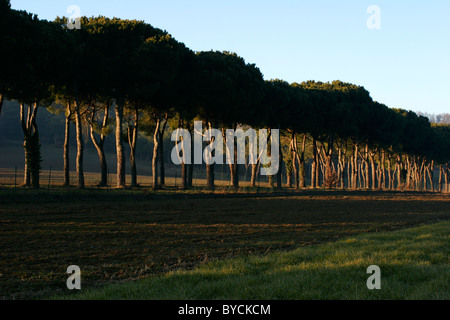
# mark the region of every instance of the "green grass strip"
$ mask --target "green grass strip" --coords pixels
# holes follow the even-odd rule
[[[108,286],[98,289],[85,290],[78,294],[67,296],[62,298],[90,300],[128,299],[137,300],[214,300],[218,299],[231,300],[239,299],[250,300],[259,299],[266,300],[343,299],[347,300],[390,299],[450,300],[450,221],[397,231],[367,234],[331,243],[304,247],[288,252],[280,252],[264,255],[243,257],[213,262],[191,271],[178,271],[138,281]],[[369,265],[378,265],[381,269],[381,290],[368,290],[366,283],[369,276],[366,272]]]

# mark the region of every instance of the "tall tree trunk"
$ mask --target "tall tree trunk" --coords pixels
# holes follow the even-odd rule
[[[30,122],[25,120],[25,112],[24,108],[25,108],[23,101],[20,104],[20,120],[22,129],[24,136],[24,141],[23,145],[25,154],[24,173],[24,186],[29,187],[31,184],[31,178],[30,161],[29,159],[31,158],[30,151],[29,143],[30,139],[28,124]],[[28,113],[27,120],[28,120],[30,113],[30,109],[28,109]]]
[[[435,191],[434,178],[434,160],[432,160],[431,163],[430,171],[429,176],[430,174],[430,179],[431,189],[433,193]]]
[[[353,188],[352,184],[353,170],[353,163],[354,163],[353,159],[353,155],[348,157],[347,166],[347,187],[348,189],[352,189]]]
[[[385,151],[384,149],[381,149],[380,163],[379,168],[381,172],[380,173],[379,184],[379,188],[384,189],[382,190],[386,189],[386,175],[385,164],[386,160]]]
[[[331,188],[332,188],[334,183],[333,179],[332,164],[332,159],[334,144],[334,136],[332,135],[329,137],[327,149],[325,146],[322,147],[324,154],[325,170],[324,179],[326,187]]]
[[[237,143],[235,140],[234,157],[233,173],[233,179],[232,183],[234,188],[236,189],[239,188],[239,173],[238,156]]]
[[[298,175],[299,179],[298,186],[300,188],[305,188],[306,186],[306,173],[305,162],[306,142],[306,134],[303,134],[302,147],[300,154],[299,156],[297,152],[299,166]]]
[[[299,189],[299,173],[297,163],[297,158],[298,160],[297,153],[297,134],[294,132],[292,132],[290,149],[292,156],[292,167],[293,175],[294,179],[295,189]]]
[[[449,191],[448,177],[449,169],[448,165],[449,164],[445,165],[443,174],[444,186],[444,191],[442,192],[449,192],[450,190]]]
[[[64,168],[63,167],[64,175],[64,186],[66,187],[70,186],[70,159],[69,155],[70,151],[70,123],[72,114],[70,106],[70,102],[68,102],[67,105],[65,115],[65,125],[64,148],[63,152]]]
[[[388,180],[388,184],[387,186],[388,190],[393,190],[393,182],[391,168],[391,156],[389,152],[388,156],[387,165]]]
[[[397,155],[396,165],[395,169],[396,173],[396,177],[397,183],[396,190],[401,190],[402,184],[402,157],[401,155]],[[393,187],[394,189],[394,186]]]
[[[4,101],[4,96],[1,92],[0,95],[0,117],[1,115],[2,108]]]
[[[116,175],[117,183],[117,188],[126,188],[125,167],[125,158],[123,142],[122,140],[123,134],[122,123],[123,125],[124,99],[118,99],[115,103],[115,114],[116,130],[115,134],[116,148],[117,171]]]
[[[154,146],[153,146],[152,167],[152,182],[154,190],[159,188],[158,179],[158,161],[159,153],[160,147],[159,149],[160,137],[159,131],[160,129],[161,121],[160,117],[155,117],[155,121],[156,127],[154,133],[153,140]]]
[[[160,133],[159,153],[159,157],[158,159],[159,165],[160,183],[160,187],[164,187],[165,185],[165,172],[164,153],[164,140],[163,138],[164,134],[162,133]]]
[[[371,170],[371,189],[374,190],[376,189],[376,174],[375,159],[375,155],[373,152],[369,151],[368,156],[369,154],[369,158]]]
[[[292,188],[292,174],[293,172],[289,170],[286,170],[286,176],[287,182],[286,184],[288,188]]]
[[[187,166],[183,161],[181,164],[181,187],[182,189],[186,189],[187,187]]]
[[[406,155],[406,168],[407,172],[406,179],[406,189],[409,190],[411,186],[411,165],[409,157],[409,155]]]
[[[365,145],[365,147],[363,160],[364,168],[363,172],[364,180],[364,188],[366,189],[370,189],[371,185],[370,187],[369,168],[369,147],[367,142]]]
[[[159,140],[158,146],[159,150],[158,151],[158,159],[157,159],[159,166],[159,172],[160,178],[159,187],[164,187],[165,185],[165,173],[164,152],[164,137],[165,131],[167,127],[168,121],[168,113],[165,113],[161,120],[157,134],[158,134],[158,142]]]
[[[84,146],[82,134],[82,121],[80,111],[80,107],[78,103],[79,102],[75,102],[74,110],[75,116],[76,134],[77,148],[76,165],[78,180],[77,186],[81,189],[85,188],[84,171],[83,163],[84,159]]]
[[[258,170],[259,166],[258,164],[252,164],[251,167],[251,187],[255,187],[256,185],[257,178],[258,174]]]
[[[318,172],[317,173],[318,165],[317,146],[317,143],[315,139],[316,138],[313,138],[312,147],[313,154],[313,158],[311,172],[311,188],[315,188],[318,187],[318,178],[317,180]]]
[[[133,123],[128,125],[127,131],[128,135],[128,140],[130,148],[130,160],[131,180],[131,187],[133,188],[137,186],[137,176],[136,155],[137,141],[139,125],[139,112],[138,108],[134,108],[134,118]]]
[[[100,138],[101,139],[97,140],[94,133],[94,124],[96,112],[94,108],[92,115],[90,126],[90,136],[93,143],[95,147],[99,157],[100,166],[101,170],[101,178],[98,186],[103,187],[107,186],[108,180],[108,170],[104,148],[105,135],[103,131],[107,126],[109,115],[109,108],[110,107],[106,106],[104,112],[103,121],[102,119]]]
[[[194,163],[193,159],[191,159],[191,163],[187,168],[187,188],[192,188],[193,186],[193,179],[194,167]],[[193,131],[194,131],[192,126],[190,126],[189,131],[190,131],[191,139],[191,155],[194,155],[194,135]]]
[[[214,173],[215,168],[214,164],[210,164],[206,163],[206,171],[207,189],[210,190],[214,190],[215,188],[215,171]],[[214,142],[214,138],[209,135],[207,135],[207,142],[206,140],[207,145],[209,145]],[[212,124],[206,120],[206,124],[205,129],[207,133],[207,130],[212,129]],[[208,163],[210,159],[209,157],[213,157],[214,155],[215,154],[206,153],[208,157],[208,158],[206,159]]]
[[[342,151],[341,146],[339,146],[337,152],[338,150],[338,160],[337,179],[338,179],[337,183],[337,187],[341,188],[342,190],[343,186],[343,181],[344,171],[342,163],[343,154]],[[344,161],[344,166],[345,164],[345,159]]]
[[[277,179],[277,189],[280,190],[283,188],[282,183],[282,177],[283,159],[283,155],[281,145],[281,135],[279,135],[278,148],[279,146],[279,155],[278,159],[279,163],[279,167],[278,171],[276,175]]]
[[[20,102],[20,120],[22,129],[24,136],[25,163],[24,178],[24,185],[29,186],[31,185],[35,188],[39,188],[40,184],[39,178],[40,174],[40,166],[41,158],[40,151],[39,134],[37,126],[36,119],[38,108],[38,103],[36,102],[29,104],[27,116],[25,120],[24,103]]]
[[[356,189],[358,188],[357,183],[358,171],[358,161],[359,147],[358,143],[355,143],[354,147],[354,151],[352,169],[352,178],[351,186],[352,184],[352,189]]]
[[[238,173],[239,175],[238,165],[237,160],[238,162],[237,151],[237,143],[236,138],[233,138],[233,154],[228,154],[231,152],[228,147],[227,143],[227,139],[226,130],[222,128],[222,134],[224,141],[225,147],[226,145],[227,158],[229,157],[233,157],[233,161],[228,164],[230,171],[230,185],[234,187],[233,188],[237,189],[239,186],[239,178]],[[233,127],[233,128],[236,133],[237,128],[237,124],[235,123],[234,122]]]
[[[207,189],[210,190],[214,190],[215,188],[215,183],[214,168],[214,164],[206,164],[206,168],[207,184]]]

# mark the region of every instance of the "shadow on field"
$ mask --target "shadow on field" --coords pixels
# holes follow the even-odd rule
[[[150,193],[132,194],[130,190],[109,192],[102,197],[91,191],[54,193],[36,190],[26,197],[24,191],[0,193],[0,240],[2,244],[0,274],[1,289],[0,296],[7,299],[31,298],[66,291],[66,268],[71,265],[79,265],[82,271],[82,281],[85,288],[165,273],[172,270],[186,270],[219,259],[288,250],[300,247],[327,242],[361,233],[396,230],[415,225],[450,219],[449,197],[435,194],[348,192],[344,193],[306,191],[300,194],[263,194],[259,195],[239,194],[154,194]]]

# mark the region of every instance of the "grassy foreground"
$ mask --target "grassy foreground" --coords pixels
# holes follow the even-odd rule
[[[303,247],[289,252],[278,252],[265,255],[255,255],[213,262],[199,267],[191,271],[177,271],[139,281],[107,286],[100,289],[85,290],[81,294],[69,296],[72,299],[95,299],[106,300],[111,299],[188,300],[193,299],[206,300],[223,299],[227,300],[242,299],[248,300],[261,299],[275,300],[320,299],[430,299],[435,300],[450,299],[450,221],[396,231],[366,234],[331,243]],[[366,284],[369,275],[366,271],[369,265],[378,265],[381,269],[381,290],[368,290]]]

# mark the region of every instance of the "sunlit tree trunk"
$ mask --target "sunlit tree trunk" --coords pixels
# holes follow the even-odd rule
[[[305,162],[306,142],[306,134],[303,134],[302,148],[300,154],[297,153],[299,168],[298,172],[299,180],[298,187],[301,188],[305,188],[306,184],[306,173]]]
[[[160,136],[159,141],[159,156],[160,176],[160,186],[163,187],[165,186],[165,172],[164,151],[164,136],[168,121],[168,114],[165,114],[164,118],[164,122],[161,126],[161,129],[159,135]]]
[[[358,143],[355,143],[354,148],[353,162],[352,169],[352,181],[351,186],[352,184],[352,189],[356,189],[358,188],[357,184],[358,170],[358,158],[359,148]]]
[[[102,132],[100,133],[100,137],[99,141],[95,136],[94,131],[95,111],[94,108],[92,115],[90,127],[90,136],[93,143],[96,149],[99,158],[101,173],[101,178],[99,184],[100,188],[101,187],[107,186],[107,182],[108,176],[107,178],[108,171],[105,152],[104,153],[104,148],[105,134]],[[105,106],[103,121],[102,120],[101,130],[103,131],[106,128],[109,115],[109,108]]]
[[[402,157],[403,156],[399,155],[397,157],[396,167],[397,173],[397,190],[400,190],[402,186]]]
[[[64,144],[63,148],[64,148],[63,152],[64,168],[63,167],[64,175],[64,186],[66,187],[70,186],[70,159],[69,155],[70,149],[70,123],[72,114],[70,106],[70,102],[68,102],[67,105],[65,115],[65,129]]]
[[[40,155],[39,132],[37,126],[36,119],[38,108],[38,103],[29,103],[27,115],[25,118],[25,107],[23,101],[20,104],[20,120],[22,129],[24,136],[24,143],[25,159],[24,182],[25,186],[32,186],[35,188],[39,188],[40,162],[41,162]]]
[[[76,100],[74,108],[75,118],[76,132],[77,150],[76,163],[77,175],[78,179],[77,186],[82,189],[85,187],[84,172],[84,168],[83,164],[84,158],[84,144],[82,134],[82,121],[80,111],[80,106]]]
[[[312,144],[313,158],[311,172],[311,188],[315,188],[318,187],[318,163],[317,144],[315,138],[313,138]]]
[[[159,146],[160,140],[159,142],[160,137],[159,130],[160,130],[161,120],[159,117],[155,117],[155,124],[156,126],[153,137],[153,146],[152,167],[152,184],[154,189],[158,189],[159,188],[158,179],[158,158],[159,154],[158,154],[160,149]]]
[[[125,157],[123,144],[122,140],[123,132],[122,126],[123,120],[123,115],[124,103],[123,99],[118,99],[115,104],[115,110],[116,130],[115,134],[116,144],[117,171],[117,188],[125,188],[126,184],[125,173]]]
[[[130,148],[130,160],[131,180],[131,187],[133,188],[138,185],[137,180],[137,176],[136,155],[137,141],[139,126],[139,112],[138,108],[134,108],[134,118],[132,123],[128,125],[127,134],[128,132],[128,140]]]
[[[292,132],[290,147],[290,151],[292,156],[292,169],[294,180],[295,189],[299,189],[299,173],[297,163],[298,165],[297,156],[297,134],[294,132]]]
[[[279,169],[276,175],[277,181],[277,189],[280,190],[283,188],[282,183],[282,176],[283,160],[283,156],[281,142],[281,135],[279,135],[278,148],[279,146],[279,158],[278,156],[279,165],[278,167]]]

